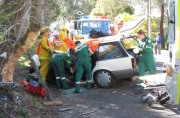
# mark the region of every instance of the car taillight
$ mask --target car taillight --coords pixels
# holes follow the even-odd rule
[[[131,58],[132,66],[134,68],[136,68],[136,59],[135,58]]]

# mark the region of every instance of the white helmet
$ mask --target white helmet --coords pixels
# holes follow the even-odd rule
[[[114,24],[110,24],[110,28],[114,28],[115,27]]]

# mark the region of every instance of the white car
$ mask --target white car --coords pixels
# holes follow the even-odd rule
[[[134,76],[138,74],[138,72],[136,66],[136,60],[133,56],[129,54],[121,43],[120,38],[121,37],[115,36],[110,36],[106,37],[98,38],[102,41],[101,42],[97,50],[96,56],[97,58],[95,66],[93,69],[92,74],[93,78],[98,85],[103,88],[105,88],[112,87],[116,82],[116,80],[121,79],[129,78]]]

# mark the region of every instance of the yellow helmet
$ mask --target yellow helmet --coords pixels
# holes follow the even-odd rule
[[[50,29],[46,26],[45,26],[43,27],[42,28],[40,32],[43,33],[44,33]]]
[[[66,30],[67,29],[66,26],[62,25],[64,26],[61,26],[62,31],[63,30]]]

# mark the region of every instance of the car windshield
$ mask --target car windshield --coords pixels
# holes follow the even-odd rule
[[[119,42],[110,42],[108,43],[104,43],[99,46],[98,53],[98,59],[101,60],[113,59],[118,58],[126,57],[127,55],[126,53],[122,47]]]
[[[103,33],[108,33],[110,22],[111,21],[97,20],[89,20],[87,21],[83,21],[82,24],[82,34],[89,34],[89,32],[92,28],[93,29],[97,31],[101,30]]]

